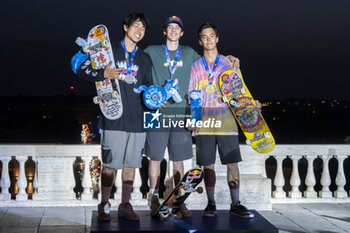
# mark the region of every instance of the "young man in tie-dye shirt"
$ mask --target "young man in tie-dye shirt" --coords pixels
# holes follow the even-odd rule
[[[246,207],[240,204],[239,197],[239,187],[240,179],[239,175],[238,162],[242,161],[239,146],[237,125],[233,115],[227,104],[222,101],[222,95],[219,86],[219,81],[220,74],[227,70],[231,70],[231,65],[227,59],[218,53],[217,44],[219,39],[217,30],[215,26],[209,23],[202,24],[198,31],[199,42],[203,49],[203,57],[195,61],[192,65],[188,94],[190,95],[191,91],[200,89],[202,97],[201,105],[202,109],[202,122],[209,121],[216,122],[220,121],[222,124],[213,124],[209,127],[194,128],[193,134],[196,138],[196,150],[197,164],[204,167],[204,179],[208,200],[208,204],[203,213],[203,217],[214,217],[217,213],[214,195],[215,189],[216,177],[214,167],[216,156],[216,144],[218,146],[221,163],[227,165],[227,174],[232,203],[229,214],[245,218],[253,218],[254,216]]]

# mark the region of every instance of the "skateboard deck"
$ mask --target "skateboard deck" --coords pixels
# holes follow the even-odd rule
[[[103,25],[97,25],[91,29],[88,35],[87,42],[86,46],[84,46],[84,52],[88,53],[90,57],[91,64],[93,69],[103,69],[112,61],[111,68],[115,68],[115,63],[114,58],[107,27]],[[97,94],[93,99],[94,103],[99,105],[103,115],[107,118],[113,120],[120,118],[122,114],[123,110],[122,101],[121,99],[119,83],[117,79],[109,80],[111,79],[106,79],[102,81],[95,82]],[[115,89],[113,87],[112,82],[114,82]],[[92,76],[94,71],[92,69]]]
[[[160,206],[158,210],[158,215],[160,220],[166,218],[172,214],[174,206],[179,206],[176,204],[182,204],[192,192],[196,192],[200,193],[204,192],[202,187],[195,188],[202,181],[203,177],[203,173],[202,169],[198,168],[193,168],[185,173],[182,179],[167,198],[163,202]],[[178,218],[182,218],[182,214],[179,210],[176,214]]]
[[[273,150],[275,146],[275,141],[269,128],[261,113],[252,107],[256,104],[244,81],[240,69],[237,70],[228,70],[224,72],[220,75],[219,84],[220,89],[223,96],[223,101],[227,103],[241,128],[246,138],[246,143],[250,146],[256,151],[260,153],[265,153],[269,152]]]

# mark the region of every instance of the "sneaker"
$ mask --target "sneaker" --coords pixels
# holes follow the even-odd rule
[[[157,215],[158,210],[160,206],[160,203],[158,197],[159,196],[153,195],[152,194],[149,201],[150,205],[149,203],[150,207],[150,213],[152,217],[153,215],[153,217]]]
[[[204,217],[215,217],[217,215],[217,211],[216,206],[214,203],[210,202],[208,202],[208,204],[204,211],[202,215]]]
[[[243,218],[254,218],[254,214],[249,211],[246,207],[240,204],[240,202],[238,202],[238,204],[234,206],[235,205],[231,204],[231,208],[230,209],[229,214],[233,216],[237,216]]]
[[[98,206],[98,221],[109,221],[111,220],[110,215],[110,210],[111,204],[108,202],[101,202]]]
[[[128,202],[126,203],[121,203],[118,208],[118,217],[120,218],[124,218],[131,221],[139,221],[139,216],[134,212],[132,207],[130,203]]]

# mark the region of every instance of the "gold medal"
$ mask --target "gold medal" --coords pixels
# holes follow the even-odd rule
[[[207,85],[206,89],[205,89],[207,94],[211,95],[212,94],[213,94],[215,90],[215,86],[213,85]]]

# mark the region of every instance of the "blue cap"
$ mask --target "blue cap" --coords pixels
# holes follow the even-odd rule
[[[170,17],[166,20],[164,24],[164,28],[165,28],[171,23],[176,23],[180,25],[181,27],[182,28],[183,28],[183,24],[182,19],[176,16],[172,16]]]

